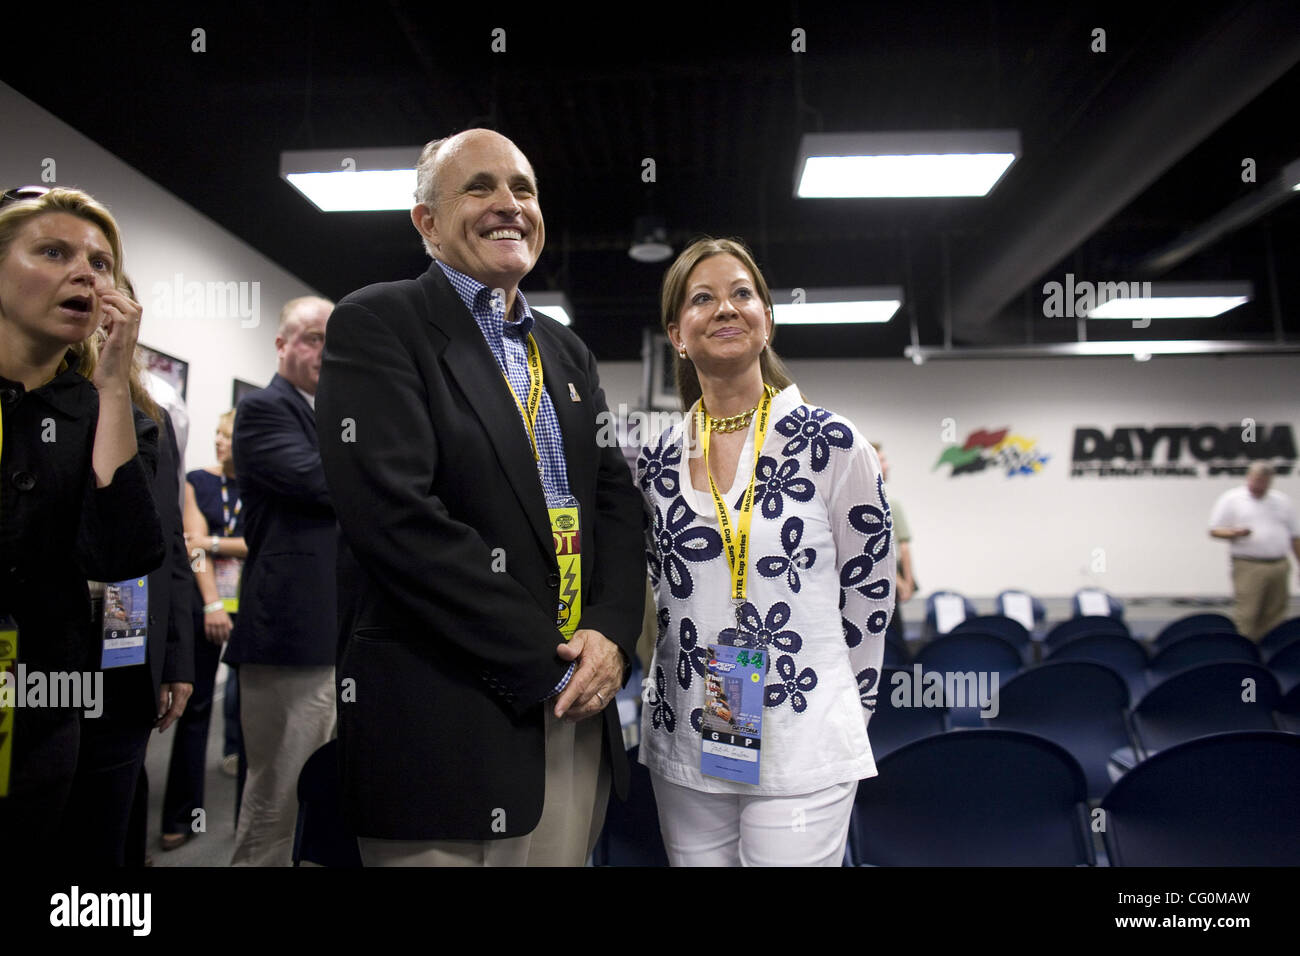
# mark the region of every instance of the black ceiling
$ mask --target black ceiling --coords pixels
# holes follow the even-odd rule
[[[675,249],[697,234],[741,236],[752,245],[772,287],[900,284],[909,302],[888,326],[785,328],[778,345],[790,357],[901,357],[914,318],[922,344],[942,344],[949,314],[954,345],[1071,340],[1076,322],[1042,317],[1042,283],[1070,272],[1088,279],[1242,279],[1254,282],[1257,300],[1214,321],[1160,323],[1145,332],[1090,322],[1088,337],[1137,337],[1300,338],[1300,201],[1285,202],[1161,275],[1135,271],[1147,254],[1258,189],[1300,154],[1300,4],[1054,3],[691,5],[628,2],[577,7],[417,4],[266,5],[241,1],[186,10],[92,8],[83,35],[55,49],[38,30],[24,43],[7,40],[1,78],[328,296],[338,297],[367,283],[419,274],[428,262],[403,213],[320,214],[278,177],[280,150],[416,144],[472,125],[497,128],[520,144],[538,173],[549,244],[524,289],[565,288],[576,308],[576,329],[603,360],[637,358],[642,327],[657,324],[658,287],[666,264],[640,264],[627,257],[634,217],[651,210],[666,217]],[[800,133],[823,131],[1013,127],[1021,132],[1023,156],[989,198],[937,200],[796,200],[791,192]],[[1258,183],[1241,182],[1242,158],[1256,160]],[[506,53],[491,52],[492,30],[506,30]],[[642,182],[642,160],[655,159],[657,182]],[[805,30],[807,52],[791,52],[793,29]],[[206,53],[190,50],[195,27],[206,31]],[[1095,28],[1106,30],[1106,53],[1092,52]]]

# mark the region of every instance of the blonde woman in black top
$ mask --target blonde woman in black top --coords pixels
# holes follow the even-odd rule
[[[150,490],[150,466],[157,458],[157,427],[136,430],[128,384],[142,307],[119,289],[122,279],[122,249],[117,225],[108,210],[87,194],[73,189],[27,189],[6,192],[0,204],[0,591],[1,666],[19,673],[79,673],[98,668],[98,648],[87,645],[84,624],[90,609],[86,579],[115,581],[148,573],[162,563],[164,545]],[[5,742],[0,748],[0,826],[9,860],[26,861],[46,852],[65,805],[74,772],[83,707],[47,707],[0,710]],[[92,341],[98,328],[102,343]]]

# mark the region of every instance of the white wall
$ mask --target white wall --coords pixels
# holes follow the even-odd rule
[[[792,361],[790,370],[810,400],[848,416],[868,438],[882,443],[890,461],[890,494],[904,504],[912,528],[916,575],[926,591],[949,587],[972,595],[990,595],[1014,585],[1043,596],[1067,595],[1091,582],[1122,596],[1157,595],[1222,596],[1229,593],[1227,546],[1207,536],[1207,516],[1218,494],[1243,480],[1230,477],[1070,478],[1074,428],[1185,424],[1288,423],[1300,438],[1300,363],[1288,356],[1233,357],[1157,357],[1143,364],[1127,359],[1072,359],[1000,361],[933,361],[919,368],[906,361]],[[953,418],[959,444],[976,428],[1004,429],[1034,440],[1049,459],[1040,474],[1009,476],[997,469],[950,478],[950,466],[934,467],[946,445],[941,431],[944,418]],[[637,406],[640,384],[639,363],[604,363],[600,370],[610,403]],[[1274,486],[1300,503],[1300,481],[1293,476],[1276,478]],[[1106,570],[1092,573],[1099,556]]]
[[[124,243],[124,262],[144,309],[140,342],[189,362],[188,403],[192,433],[186,453],[187,470],[214,462],[212,440],[218,415],[230,406],[233,377],[264,386],[276,370],[274,339],[280,305],[293,297],[314,293],[309,287],[167,191],[7,85],[0,83],[0,188],[29,184],[74,186],[86,190],[110,208],[121,227]],[[156,293],[156,283],[173,286],[178,273],[186,283],[245,283],[250,305],[253,288],[258,289],[258,312],[243,319],[227,310],[171,309]],[[54,161],[55,182],[51,183],[41,173]]]

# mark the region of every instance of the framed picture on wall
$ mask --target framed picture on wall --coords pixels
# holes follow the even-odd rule
[[[244,396],[253,391],[257,390],[262,387],[246,381],[235,378],[233,380],[232,391],[231,408],[237,408],[240,402]]]
[[[644,329],[643,334],[642,356],[643,364],[643,380],[642,403],[645,408],[658,411],[677,411],[678,405],[674,368],[674,354],[667,337],[650,329]]]
[[[144,359],[145,368],[162,378],[175,389],[182,399],[186,398],[188,370],[188,362],[143,344],[136,344]]]

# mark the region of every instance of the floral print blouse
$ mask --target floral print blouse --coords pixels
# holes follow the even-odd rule
[[[848,420],[805,402],[794,384],[774,396],[768,433],[756,466],[753,460],[755,417],[740,456],[732,488],[723,492],[734,528],[751,473],[756,475],[746,601],[737,609],[730,596],[731,574],[710,493],[693,488],[686,456],[690,429],[682,422],[668,429],[638,455],[637,479],[648,506],[648,562],[657,600],[658,636],[644,696],[640,761],[672,783],[698,790],[778,796],[805,793],[876,774],[866,727],[877,700],[885,632],[894,602],[895,560],[890,513],[876,454]],[[703,775],[699,770],[708,645],[738,623],[750,643],[768,650],[759,785],[746,785]]]

